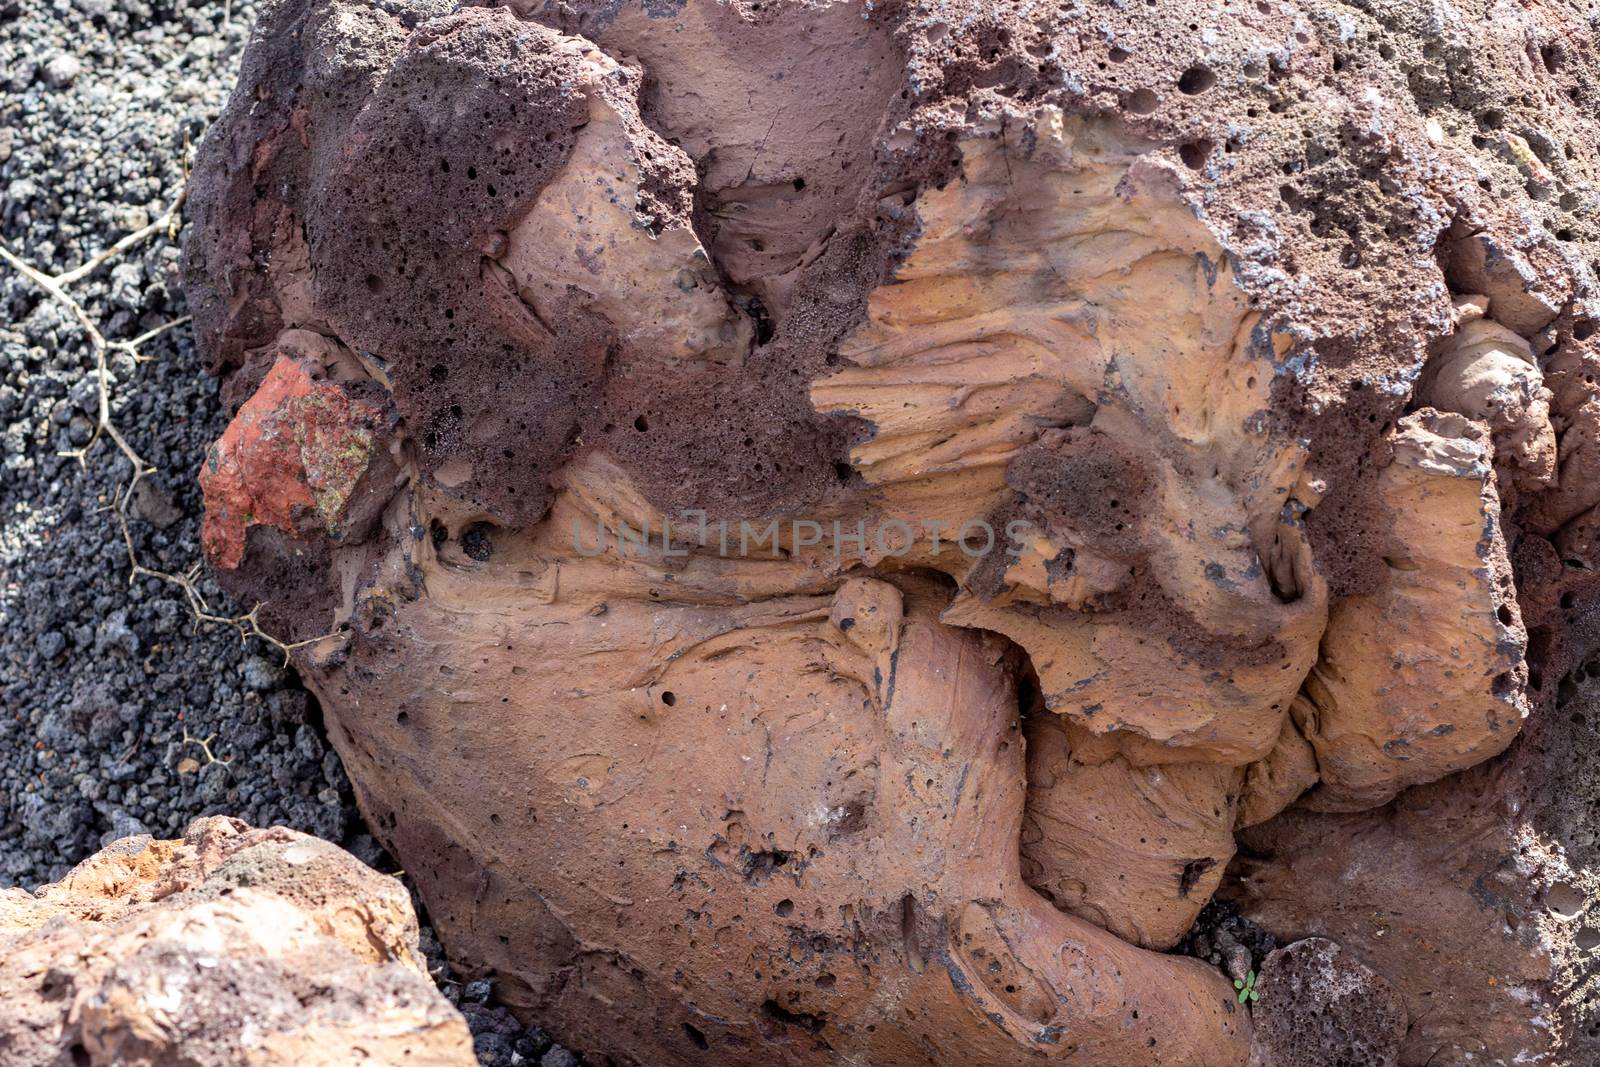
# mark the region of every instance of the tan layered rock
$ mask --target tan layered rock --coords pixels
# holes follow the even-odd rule
[[[671,361],[738,362],[751,345],[752,322],[732,307],[693,228],[681,220],[658,220],[644,213],[649,162],[657,156],[689,165],[680,151],[654,134],[639,115],[633,80],[643,78],[642,70],[625,66],[587,42],[567,37],[559,46],[582,54],[588,115],[562,175],[543,189],[528,212],[507,234],[492,234],[484,249],[490,269],[506,276],[531,315],[547,330],[547,309],[570,291],[619,330],[618,341],[628,349],[667,354]]]
[[[1047,111],[1034,126],[1005,126],[962,144],[963,181],[926,195],[915,205],[922,236],[892,284],[873,292],[865,322],[840,352],[850,365],[812,386],[818,411],[849,411],[873,423],[873,438],[852,450],[851,463],[880,493],[872,502],[886,516],[958,529],[971,517],[1019,521],[1062,576],[1059,588],[1020,575],[954,601],[949,620],[1001,631],[1029,649],[1050,707],[1098,733],[1116,734],[1139,762],[1158,762],[1176,749],[1242,764],[1267,753],[1314,651],[1326,612],[1323,581],[1303,563],[1293,577],[1303,535],[1282,521],[1306,458],[1302,444],[1269,424],[1275,352],[1255,335],[1259,324],[1214,238],[1183,204],[1181,171],[1109,123],[1084,123]],[[1175,658],[1158,643],[1159,673],[1138,652],[1152,633],[1187,641],[1195,654]],[[1170,607],[1140,615],[1114,610],[1140,594]],[[1163,676],[1156,692],[1134,681]],[[1153,589],[1135,590],[1135,571]]]
[[[1297,695],[1291,705],[1291,716],[1284,721],[1278,740],[1267,756],[1247,766],[1239,799],[1239,809],[1236,829],[1242,829],[1259,824],[1277,815],[1318,782],[1320,773],[1315,749],[1301,732],[1298,723],[1307,720],[1314,710],[1305,696]]]
[[[464,1067],[477,1063],[465,1023],[433,986],[419,957],[417,920],[404,887],[326,842],[287,829],[253,830],[234,819],[210,818],[193,822],[182,840],[122,839],[76,866],[65,879],[32,892],[0,889],[0,982],[7,991],[0,1013],[0,1060],[18,1065],[55,1063],[139,1067],[184,1063],[204,1067],[377,1064]]]
[[[1470,297],[1457,300],[1459,326],[1442,354],[1430,362],[1416,388],[1419,403],[1486,423],[1495,435],[1494,461],[1507,470],[1506,481],[1538,487],[1553,484],[1556,477],[1557,444],[1550,420],[1551,393],[1543,384],[1543,376],[1528,341],[1501,324],[1485,317],[1488,298]]]
[[[1505,750],[1527,714],[1525,651],[1527,639],[1518,614],[1500,520],[1488,428],[1463,416],[1426,410],[1402,419],[1393,438],[1393,461],[1379,473],[1378,492],[1393,521],[1381,552],[1391,574],[1381,594],[1346,598],[1333,608],[1317,664],[1306,681],[1307,701],[1297,704],[1298,726],[1315,750],[1322,784],[1311,799],[1321,810],[1358,810],[1384,803],[1404,787],[1431,781]]]
[[[1058,906],[1090,920],[1134,944],[1157,949],[1171,948],[1182,938],[1217,887],[1234,850],[1235,803],[1243,773],[1238,767],[1206,763],[1134,766],[1102,740],[1054,715],[1030,716],[1027,732],[1029,796],[1021,846],[1027,881]]]
[[[1220,976],[1190,961],[1147,953],[1053,907],[1024,883],[1018,852],[997,865],[984,842],[1019,839],[1025,799],[1024,752],[1005,641],[938,622],[944,587],[925,578],[829,580],[801,562],[688,557],[675,563],[656,545],[619,568],[614,554],[586,558],[574,549],[573,530],[590,539],[597,515],[583,511],[586,495],[614,484],[615,468],[577,464],[547,523],[523,536],[497,533],[493,558],[481,564],[458,552],[454,536],[420,562],[421,600],[398,568],[362,595],[355,623],[384,643],[375,677],[389,680],[344,728],[383,742],[351,754],[363,803],[382,827],[403,824],[437,842],[450,859],[411,870],[429,896],[476,903],[439,912],[436,922],[477,944],[466,958],[495,972],[503,1000],[565,1019],[580,1047],[713,1046],[721,1062],[766,1062],[772,1047],[903,1063],[928,1044],[974,1063],[1042,1053],[1116,1065],[1124,1047],[1156,1041],[1167,1062],[1206,1064],[1214,1054],[1241,1055],[1248,1038]],[[453,655],[432,665],[439,681],[418,687],[400,659],[412,645],[475,649],[476,669],[458,672]],[[630,946],[627,973],[578,948],[620,932]],[[558,981],[530,943],[567,955],[581,979]],[[535,907],[515,887],[537,881],[545,886]],[[680,1007],[640,1016],[639,998]],[[494,857],[485,868],[462,860],[482,848]],[[759,990],[726,976],[761,972]],[[526,715],[527,695],[536,694],[546,714]],[[559,847],[575,834],[592,843],[582,851]],[[891,991],[878,984],[886,967],[898,974]],[[643,524],[627,507],[611,521]]]

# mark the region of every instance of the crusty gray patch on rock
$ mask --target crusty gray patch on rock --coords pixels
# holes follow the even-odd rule
[[[1404,1005],[1390,984],[1333,942],[1322,938],[1309,938],[1273,951],[1263,963],[1256,986],[1261,996],[1253,1011],[1257,1043],[1266,1052],[1265,1067],[1394,1067],[1399,1061],[1400,1043],[1408,1023]]]

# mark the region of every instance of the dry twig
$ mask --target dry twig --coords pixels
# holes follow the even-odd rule
[[[112,379],[109,362],[112,352],[126,353],[136,365],[151,358],[143,355],[140,348],[165,333],[191,322],[191,316],[175,319],[129,340],[108,341],[82,305],[68,292],[66,287],[91,275],[97,268],[160,234],[174,240],[181,225],[181,213],[188,189],[188,145],[186,140],[183,162],[185,179],[182,188],[159,219],[121,239],[77,267],[52,276],[33,267],[0,243],[0,259],[69,311],[87,335],[95,356],[99,413],[93,435],[82,447],[57,453],[75,460],[86,470],[89,454],[103,436],[110,439],[132,466],[133,475],[112,506],[126,547],[130,568],[130,584],[142,577],[157,579],[181,589],[197,622],[235,626],[244,641],[255,637],[282,651],[286,666],[293,651],[336,635],[338,630],[297,642],[283,642],[259,626],[260,603],[243,615],[225,616],[212,609],[198,585],[201,568],[198,563],[181,575],[150,568],[140,563],[128,524],[127,509],[141,480],[157,471],[130,445],[112,418]]]
[[[229,767],[229,760],[221,759],[215,756],[209,745],[217,738],[218,734],[214,732],[203,739],[192,736],[188,731],[187,727],[184,727],[180,745],[194,744],[198,746],[206,758],[206,765],[215,764],[222,764],[225,768]]]

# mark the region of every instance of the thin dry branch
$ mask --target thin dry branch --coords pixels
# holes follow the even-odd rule
[[[128,235],[75,268],[52,276],[36,269],[0,243],[0,258],[51,298],[67,308],[86,333],[95,356],[99,413],[93,435],[83,447],[57,453],[76,460],[85,470],[91,452],[103,436],[109,438],[132,465],[133,475],[112,505],[126,549],[130,567],[130,584],[142,577],[153,578],[181,589],[197,622],[230,625],[239,630],[242,641],[258,638],[281,651],[287,666],[293,651],[338,635],[338,630],[300,641],[285,643],[259,626],[260,603],[245,614],[236,616],[219,615],[209,604],[197,584],[201,571],[198,563],[182,576],[148,567],[140,562],[128,523],[127,509],[140,482],[157,470],[141,457],[118,429],[112,417],[112,379],[108,357],[114,352],[126,353],[135,364],[149,361],[140,348],[165,333],[189,323],[191,316],[180,317],[128,340],[108,341],[92,317],[65,288],[116,257],[163,233],[168,240],[176,239],[188,186],[188,145],[186,141],[183,161],[185,182],[165,213],[156,221]]]
[[[142,355],[139,350],[144,345],[170,330],[186,325],[193,321],[191,316],[185,315],[146,332],[130,340],[109,341],[110,348],[126,352],[137,363],[147,362],[154,358]]]
[[[198,562],[185,574],[179,575],[147,567],[139,561],[127,517],[127,508],[137,486],[148,471],[138,471],[121,492],[113,510],[117,519],[130,564],[130,584],[142,577],[153,578],[177,587],[184,593],[192,614],[200,622],[233,626],[240,631],[241,639],[258,638],[283,652],[285,666],[289,664],[292,652],[338,635],[340,631],[333,631],[295,642],[284,642],[259,626],[259,615],[262,605],[258,604],[244,615],[230,616],[218,614],[209,604],[198,584],[202,568]]]
[[[181,216],[181,210],[188,194],[187,170],[185,166],[185,179],[169,207],[156,221],[126,236],[74,269],[64,272],[53,279],[58,285],[69,285],[87,276],[100,266],[159,233],[165,232],[170,241],[176,236]]]
[[[210,746],[212,742],[216,740],[218,733],[213,733],[202,739],[192,736],[185,725],[183,729],[183,736],[178,744],[183,745],[193,744],[199,747],[206,758],[206,765],[219,764],[231,770],[230,761],[226,759],[219,759],[213,752]]]
[[[21,259],[0,242],[0,257],[22,276],[32,282],[53,299],[68,309],[83,329],[90,342],[96,360],[98,407],[96,427],[89,441],[81,448],[63,451],[57,454],[75,459],[82,467],[86,467],[88,454],[103,435],[109,437],[132,464],[136,477],[152,468],[127,441],[116,427],[111,416],[111,377],[108,357],[113,347],[81,304],[65,290],[66,279],[84,277],[89,272],[81,268],[54,276],[46,275]],[[116,342],[116,350],[129,352],[137,362],[141,360],[134,341]],[[93,263],[97,266],[110,258],[103,252]]]

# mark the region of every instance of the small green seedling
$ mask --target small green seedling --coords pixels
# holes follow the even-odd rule
[[[1257,973],[1251,969],[1244,980],[1235,979],[1233,984],[1238,993],[1238,1003],[1247,1004],[1252,1001],[1257,1001],[1261,998],[1259,992],[1256,988]]]

